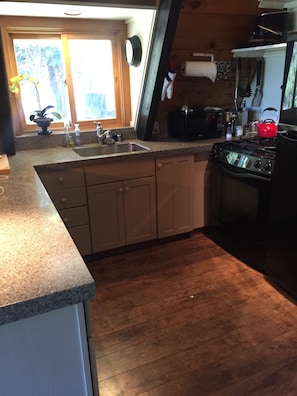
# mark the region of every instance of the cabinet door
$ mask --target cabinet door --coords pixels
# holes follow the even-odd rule
[[[54,170],[49,166],[43,166],[38,169],[38,174],[48,192],[49,191],[60,190],[62,189],[76,187],[85,185],[84,174],[84,169],[81,167],[69,169]]]
[[[166,237],[187,232],[193,230],[193,193],[192,189],[193,169],[193,165],[194,161],[193,156],[183,156],[181,157],[167,157],[157,160],[157,208],[158,230],[158,238]]]
[[[193,187],[193,223],[193,228],[197,228],[206,227],[208,219],[207,208],[208,203],[205,197],[207,187],[206,174],[207,165],[208,165],[209,152],[202,152],[195,156],[194,164]]]
[[[58,210],[60,210],[68,208],[72,208],[86,205],[87,201],[86,196],[86,192],[85,187],[77,187],[73,188],[69,188],[60,190],[56,190],[49,193],[52,200],[55,206]]]
[[[123,195],[124,191],[122,182],[117,182],[91,186],[87,188],[90,221],[91,237],[93,249],[94,253],[118,247],[125,245],[125,235],[124,214]]]
[[[126,232],[126,243],[131,244],[151,240],[156,238],[156,206],[155,183],[155,177],[147,177],[123,182],[124,192],[124,205]]]

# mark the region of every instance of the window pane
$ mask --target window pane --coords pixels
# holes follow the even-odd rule
[[[78,121],[116,118],[114,78],[112,52],[112,44],[110,40],[104,40],[86,39],[82,40],[74,39],[69,39],[69,45],[71,69],[77,118]]]
[[[69,104],[67,90],[65,86],[65,76],[63,62],[62,45],[60,40],[50,39],[13,39],[18,74],[26,74],[37,79],[39,83],[38,89],[40,96],[40,102],[41,108],[51,105],[56,107],[52,110],[59,112],[63,118],[69,118]],[[31,112],[39,108],[38,102],[35,91],[34,84],[28,81],[21,82],[22,102],[26,123],[29,124],[29,116]]]

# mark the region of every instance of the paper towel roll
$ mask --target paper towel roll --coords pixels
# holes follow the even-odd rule
[[[195,61],[186,61],[182,63],[181,68],[181,74],[185,76],[192,77],[205,77],[209,78],[212,82],[215,82],[217,74],[217,66],[215,62]]]

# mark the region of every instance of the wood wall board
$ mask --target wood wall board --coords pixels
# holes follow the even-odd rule
[[[196,78],[191,78],[186,81],[180,81],[176,84],[176,88],[174,94],[173,99],[162,102],[162,106],[160,106],[160,111],[169,111],[179,109],[186,104],[190,107],[195,106],[212,106],[225,108],[226,107],[233,107],[234,86],[233,81],[224,81],[213,83],[209,80],[205,78],[195,79]]]
[[[223,14],[232,15],[230,14],[239,15],[256,15],[266,11],[263,9],[260,10],[258,4],[259,4],[258,0],[250,0],[246,2],[238,2],[238,0],[230,0],[226,1],[218,0],[197,0],[199,1],[191,0],[183,0],[181,12],[184,13],[189,13],[218,14]]]
[[[173,52],[176,49],[192,49],[196,50],[215,49],[229,49],[230,53],[230,58],[232,57],[231,50],[232,48],[236,48],[245,43],[250,39],[255,26],[256,18],[252,16],[242,16],[229,15],[227,18],[217,14],[202,15],[192,14],[185,17],[180,15],[172,48]]]
[[[180,108],[183,104],[202,106],[234,107],[235,78],[236,62],[231,51],[247,43],[252,36],[256,21],[256,17],[261,13],[270,10],[258,9],[258,0],[252,0],[239,6],[237,0],[226,0],[222,2],[218,0],[203,0],[199,1],[189,0],[184,0],[182,6],[173,42],[170,59],[174,69],[177,73],[173,98],[159,102],[158,120],[160,124],[160,129],[166,129],[164,122],[167,118],[166,112]],[[206,78],[193,78],[181,76],[180,68],[183,61],[198,60],[193,57],[193,52],[213,53],[215,61],[226,61],[231,62],[231,72],[227,80],[212,82]],[[242,76],[242,84],[246,85],[246,71],[244,66]]]

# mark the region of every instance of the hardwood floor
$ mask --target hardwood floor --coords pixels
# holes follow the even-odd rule
[[[233,257],[201,233],[196,233],[190,238],[101,259],[87,264],[97,284],[97,297],[92,303],[92,311],[100,396],[197,396],[216,395],[220,396],[267,395],[297,395],[297,306],[273,287],[264,276]]]

